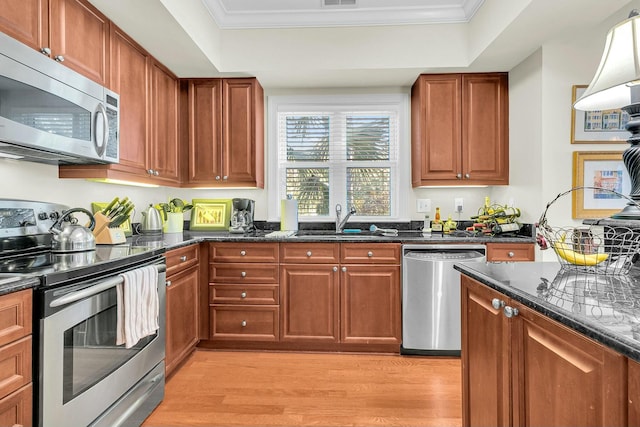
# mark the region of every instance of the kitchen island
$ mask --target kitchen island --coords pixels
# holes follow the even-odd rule
[[[640,276],[636,270],[625,276],[604,276],[564,270],[555,262],[527,262],[523,263],[494,263],[456,264],[454,268],[462,273],[462,317],[463,425],[638,425],[640,394],[639,380],[640,340],[638,329],[640,322],[640,289],[637,285]]]

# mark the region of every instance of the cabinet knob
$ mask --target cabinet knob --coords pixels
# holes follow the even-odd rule
[[[241,250],[240,253],[241,256],[245,256],[246,255],[246,251],[245,250]]]
[[[223,176],[223,180],[226,181],[228,180],[228,176]]]
[[[153,176],[159,176],[159,171],[155,170],[154,170],[153,174],[155,175]]]
[[[64,62],[64,57],[61,55],[57,55],[53,58],[58,62]]]
[[[243,291],[240,296],[241,296],[242,300],[243,299],[247,297],[247,293]]]
[[[338,271],[338,267],[336,266],[334,266],[333,269],[334,272],[337,272]]]
[[[246,272],[244,271],[241,272],[241,277],[246,277]]]
[[[312,252],[311,251],[307,251],[306,254],[307,257],[311,257],[312,256]]]
[[[173,283],[169,280],[167,280],[166,283],[166,287],[170,287],[172,284]]]
[[[343,266],[341,269],[342,272],[347,272],[347,267]]]
[[[153,174],[153,170],[152,169],[148,169],[147,172],[150,176],[151,175]]]
[[[221,178],[220,176],[216,176],[215,178],[218,182]]]
[[[517,308],[509,307],[511,306],[505,306],[503,310],[505,317],[510,318],[518,316],[519,312]]]
[[[373,253],[374,252],[370,251],[367,253],[367,256],[371,258],[372,256],[373,258]]]
[[[509,258],[513,258],[515,256],[514,252],[510,251],[510,253],[509,251],[507,255]]]
[[[458,173],[456,176],[457,179],[461,179],[462,178],[462,174]]]
[[[44,47],[40,49],[40,51],[41,53],[47,56],[50,56],[51,52],[51,49],[47,47]]]
[[[246,327],[247,326],[247,322],[246,320],[242,320],[241,325],[242,327]]]
[[[466,179],[469,179],[470,178],[470,174],[468,173],[466,173],[465,176]]]
[[[184,255],[180,257],[180,261],[183,262],[185,262],[187,260],[187,256],[184,256]]]
[[[498,310],[504,307],[505,306],[505,302],[504,301],[497,298],[494,298],[492,301],[492,307],[497,310]]]

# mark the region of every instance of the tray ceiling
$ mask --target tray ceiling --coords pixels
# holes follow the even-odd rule
[[[238,28],[275,28],[353,26],[446,23],[468,22],[485,0],[202,0],[220,27],[224,29]]]

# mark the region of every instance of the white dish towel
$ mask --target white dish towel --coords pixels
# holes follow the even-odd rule
[[[140,339],[153,334],[159,329],[158,318],[159,314],[158,281],[158,272],[156,266],[146,266],[120,274],[123,278],[123,283],[117,285],[117,330],[116,345],[124,344],[127,349],[133,347]]]

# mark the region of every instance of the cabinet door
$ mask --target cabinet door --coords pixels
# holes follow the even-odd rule
[[[188,87],[188,125],[189,129],[188,142],[189,160],[187,181],[191,184],[209,184],[221,182],[223,174],[221,160],[222,154],[221,150],[222,144],[222,79],[208,79],[200,81],[191,81]]]
[[[153,175],[156,179],[173,183],[178,182],[180,177],[179,173],[178,126],[178,81],[171,73],[158,63],[154,61],[151,66],[151,137],[150,158],[148,163]]]
[[[626,362],[625,357],[521,305],[510,303],[520,311],[512,320],[513,369],[512,374],[514,425],[531,426],[589,426],[626,425]]]
[[[30,384],[13,393],[0,399],[0,425],[5,426],[33,426],[33,414],[32,410],[33,400],[33,386]]]
[[[462,349],[461,353],[462,373],[463,426],[511,426],[511,416],[510,373],[510,323],[506,321],[501,309],[492,308],[492,300],[505,301],[504,296],[465,276],[461,276],[462,324]]]
[[[222,158],[223,178],[227,183],[241,184],[263,188],[263,162],[263,135],[264,129],[263,90],[256,79],[223,79],[223,133]]]
[[[307,265],[287,264],[281,266],[280,279],[281,335],[281,341],[296,342],[326,342],[337,343],[339,339],[339,275],[337,267],[328,264],[322,265]]]
[[[166,374],[171,373],[175,368],[195,347],[198,341],[198,290],[199,284],[198,267],[194,266],[183,272],[169,277],[170,284],[168,283],[166,295]]]
[[[103,85],[108,85],[109,49],[109,20],[94,7],[85,0],[50,0],[50,32],[51,58],[63,57],[64,65]]]
[[[628,425],[632,426],[636,426],[640,425],[640,363],[633,360],[627,359],[628,367]]]
[[[49,24],[48,18],[49,0],[4,0],[0,9],[0,31],[39,51],[43,48],[49,46],[49,36],[48,32]]]
[[[508,88],[507,75],[503,73],[491,73],[487,74],[463,74],[462,79],[462,159],[463,181],[467,184],[508,184],[509,149],[508,144]]]
[[[373,266],[343,265],[341,272],[341,342],[346,343],[377,344],[399,344],[401,339],[400,294],[400,266]]]
[[[120,160],[118,165],[112,165],[113,168],[136,174],[146,174],[147,150],[149,142],[149,120],[148,116],[149,106],[149,56],[143,49],[112,23],[111,30],[111,89],[120,95]]]
[[[412,89],[411,99],[412,129],[412,183],[414,187],[431,183],[433,181],[443,181],[447,182],[456,181],[462,169],[461,160],[461,78],[459,74],[446,74],[442,75],[421,75]]]

